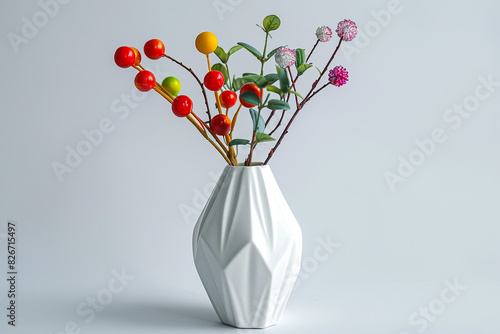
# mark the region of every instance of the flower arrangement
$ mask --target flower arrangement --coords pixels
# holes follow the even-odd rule
[[[254,149],[258,143],[277,141],[262,164],[267,164],[276,151],[297,115],[314,96],[330,85],[340,87],[348,81],[348,72],[344,67],[338,66],[328,70],[343,41],[351,41],[357,34],[356,24],[349,19],[339,22],[335,31],[340,40],[323,70],[318,69],[318,76],[305,96],[296,91],[296,84],[302,75],[314,65],[308,61],[319,43],[327,43],[333,38],[333,31],[327,26],[321,26],[316,31],[316,42],[307,56],[304,48],[291,49],[285,46],[280,46],[268,52],[269,34],[280,27],[282,21],[275,15],[268,15],[263,21],[261,28],[265,34],[264,48],[262,53],[254,47],[246,43],[240,42],[235,46],[226,51],[218,45],[217,37],[212,32],[204,32],[198,35],[195,42],[196,49],[207,57],[208,71],[202,81],[188,66],[166,54],[163,42],[157,39],[150,40],[144,44],[144,54],[151,59],[167,58],[190,73],[200,86],[204,101],[208,120],[204,121],[194,112],[192,99],[186,95],[178,95],[182,86],[178,79],[172,76],[165,78],[160,85],[153,74],[141,65],[141,54],[136,48],[125,46],[119,47],[116,51],[114,57],[116,64],[123,68],[132,67],[139,71],[135,78],[135,86],[142,92],[154,90],[171,103],[172,112],[178,117],[187,118],[204,138],[216,149],[229,165],[238,165],[237,145],[249,145],[250,149],[243,165],[248,166],[252,164]],[[244,73],[240,77],[230,76],[229,61],[232,55],[242,49],[251,53],[260,63],[260,74]],[[248,108],[253,122],[253,126],[250,139],[233,138],[233,134],[241,108]],[[293,98],[295,111],[282,130],[277,140],[272,137],[281,126],[286,112],[292,109],[289,101]],[[213,116],[206,90],[214,92],[215,104],[217,110]],[[273,58],[276,63],[275,69],[272,73],[264,74],[265,64]],[[272,130],[267,128],[271,120],[278,112],[282,112],[279,120]],[[221,61],[211,66],[210,57],[213,53]],[[317,85],[328,71],[328,78],[322,86]],[[233,107],[237,110],[229,112]]]

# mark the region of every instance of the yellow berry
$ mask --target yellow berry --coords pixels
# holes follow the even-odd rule
[[[195,43],[196,47],[199,52],[207,55],[215,51],[218,45],[217,37],[212,33],[210,32],[203,32],[197,36]]]

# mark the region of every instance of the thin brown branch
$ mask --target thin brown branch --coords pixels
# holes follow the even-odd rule
[[[318,39],[315,44],[311,51],[310,52],[307,58],[306,59],[305,63],[307,63],[307,62],[311,56],[318,44],[319,44],[320,40]]]
[[[292,81],[291,87],[292,87],[294,91],[297,91],[295,84],[295,79],[293,77],[290,67],[288,67],[288,69],[291,81]],[[297,95],[294,94],[296,103],[297,108],[299,104]],[[287,93],[290,94],[292,93]]]
[[[283,139],[288,132],[289,129],[295,118],[300,111],[309,100],[320,91],[326,87],[326,85],[315,91],[315,89],[324,74],[325,74],[338,51],[343,40],[343,37],[341,37],[337,46],[335,50],[330,59],[325,66],[325,67],[316,81],[312,85],[311,89],[302,102],[298,105],[296,110],[289,121],[275,145],[270,151],[267,157],[263,164],[266,165],[274,154],[281,143]]]
[[[250,151],[247,159],[245,162],[245,166],[251,166],[253,156],[253,152],[256,145],[255,146],[256,136],[256,131],[254,131],[251,143]]]
[[[190,73],[196,80],[200,86],[202,91],[206,106],[207,110],[206,112],[210,122],[211,120],[211,116],[209,104],[208,99],[205,88],[202,82],[194,72],[193,70],[185,65],[181,62],[168,55],[164,54],[164,56],[177,64],[182,67]]]
[[[299,105],[296,111],[295,111],[287,125],[283,131],[283,132],[279,138],[275,146],[272,148],[263,164],[266,165],[274,154],[277,149],[281,143],[281,142],[286,134],[288,133],[288,130],[292,123],[295,118],[301,109],[301,104],[299,104]]]
[[[272,135],[281,125],[285,115],[286,111],[284,110],[283,109],[282,114],[278,123],[275,127],[269,134],[271,137]]]
[[[321,79],[324,74],[325,74],[338,51],[340,47],[343,40],[343,37],[341,37],[337,46],[334,52],[322,71],[317,79],[312,85],[311,89],[304,99],[301,103],[302,108],[307,100],[308,101],[310,96],[314,91],[317,85]]]
[[[325,84],[317,90],[314,92],[313,93],[310,97],[308,97],[307,101],[303,102],[305,103],[310,100],[317,94],[322,90],[331,84],[332,83],[328,82]]]
[[[268,125],[273,116],[275,115],[276,111],[277,110],[272,110],[272,111],[267,119],[265,123],[265,127],[266,129]]]

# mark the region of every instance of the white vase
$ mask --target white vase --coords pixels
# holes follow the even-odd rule
[[[289,298],[300,269],[302,246],[302,236],[301,229],[282,194],[269,166],[227,166],[220,177],[195,227],[193,235],[193,251],[196,268],[213,306],[221,321],[228,325],[240,328],[264,328],[277,324]]]

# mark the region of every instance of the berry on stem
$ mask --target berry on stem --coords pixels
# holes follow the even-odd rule
[[[115,63],[120,67],[125,68],[127,68],[134,65],[136,61],[136,55],[132,47],[122,46],[117,49],[114,56]]]
[[[210,124],[212,130],[218,135],[225,135],[229,133],[231,129],[231,120],[225,115],[220,114],[213,117]]]
[[[179,95],[181,96],[176,97],[172,103],[172,110],[175,115],[179,117],[184,117],[188,116],[191,112],[192,111],[193,103],[191,99],[187,96],[183,95]]]
[[[156,81],[155,77],[152,72],[146,71],[141,71],[136,75],[135,80],[135,85],[137,89],[143,92],[149,91],[155,87]]]
[[[163,80],[161,85],[171,94],[174,96],[177,96],[181,88],[181,83],[176,77],[170,76]]]
[[[212,91],[220,91],[223,86],[225,82],[225,80],[224,76],[221,72],[214,70],[212,70],[205,75],[204,80],[204,84],[206,88]]]
[[[130,48],[134,51],[135,57],[134,65],[136,66],[140,65],[141,61],[141,56],[140,51],[133,47]]]
[[[215,51],[218,45],[218,41],[216,36],[213,33],[209,32],[203,32],[198,35],[195,42],[195,45],[198,51],[203,54],[207,55]]]
[[[152,39],[145,43],[144,48],[144,52],[148,58],[155,60],[161,58],[165,53],[165,47],[162,41],[158,39]]]
[[[220,103],[223,108],[230,108],[234,106],[236,104],[238,97],[236,93],[232,91],[228,90],[223,92],[222,92],[220,96]]]

